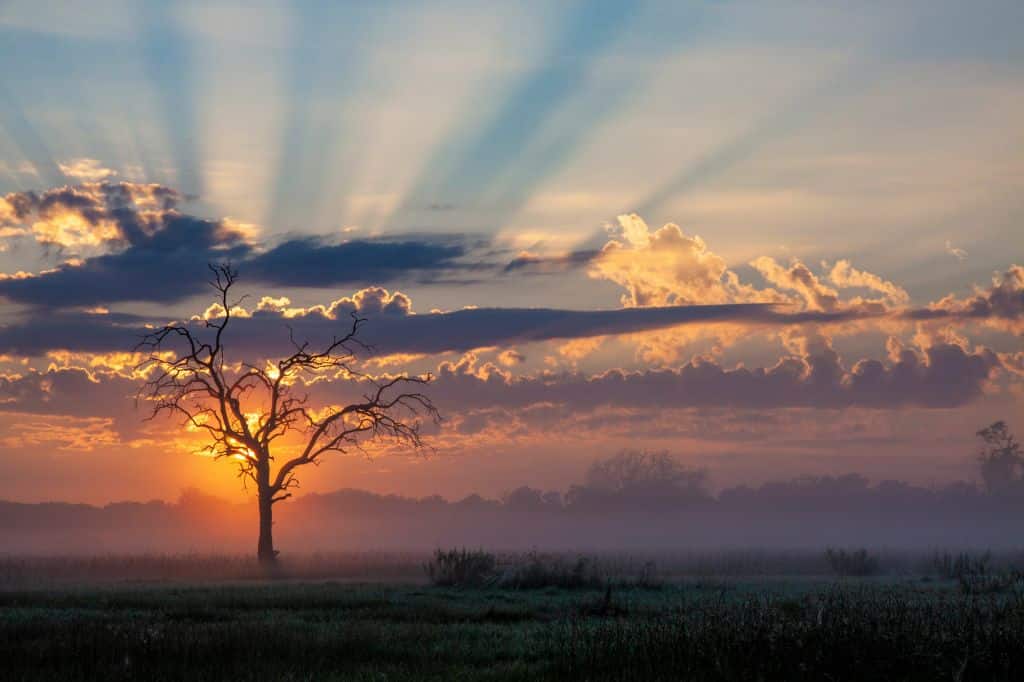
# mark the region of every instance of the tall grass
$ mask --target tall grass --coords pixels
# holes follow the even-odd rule
[[[825,557],[834,573],[841,576],[854,576],[861,577],[874,575],[880,572],[879,559],[871,554],[864,548],[853,550],[838,549],[828,548],[825,553]]]
[[[331,679],[350,680],[563,680],[1011,680],[1024,679],[1024,597],[1012,592],[982,596],[961,594],[954,585],[848,583],[824,590],[812,582],[787,585],[747,583],[731,591],[671,585],[657,591],[607,587],[593,590],[452,590],[431,587],[294,583],[190,587],[179,585],[0,591],[0,678],[7,680],[310,680]]]
[[[585,616],[571,620],[561,633],[559,666],[567,678],[599,680],[753,680],[1012,680],[1024,677],[1024,599],[1019,594],[1007,599],[938,598],[933,594],[917,595],[876,588],[857,590],[836,589],[798,599],[774,597],[766,594],[739,600],[717,599],[684,602],[670,614],[651,618],[593,619]]]

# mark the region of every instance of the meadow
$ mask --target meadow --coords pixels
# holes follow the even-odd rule
[[[1024,589],[1007,556],[879,554],[862,557],[848,551],[845,562],[810,552],[724,551],[716,554],[651,556],[453,552],[436,555],[356,554],[300,557],[284,562],[274,575],[263,575],[253,561],[239,557],[0,558],[0,652],[4,679],[15,680],[433,680],[655,679],[730,680],[1024,680]]]

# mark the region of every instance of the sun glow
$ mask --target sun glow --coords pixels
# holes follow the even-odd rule
[[[243,462],[256,460],[256,455],[254,451],[248,448],[246,448],[244,453],[236,453],[232,455],[232,459]]]

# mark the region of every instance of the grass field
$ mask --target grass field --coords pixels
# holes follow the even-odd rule
[[[1016,588],[984,594],[965,594],[954,581],[909,574],[864,578],[762,576],[754,578],[681,578],[645,585],[611,581],[612,587],[519,589],[438,587],[410,580],[378,583],[312,580],[178,581],[9,582],[0,587],[0,677],[6,680],[332,680],[526,680],[551,679],[836,680],[1024,680],[1024,596]]]

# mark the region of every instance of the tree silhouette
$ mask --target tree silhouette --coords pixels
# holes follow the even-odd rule
[[[978,457],[982,477],[987,491],[991,494],[1004,494],[1018,488],[1024,468],[1024,453],[1020,444],[1010,432],[1005,422],[997,421],[975,433],[984,443]]]
[[[706,489],[708,478],[706,471],[686,468],[680,461],[667,451],[630,450],[626,449],[605,459],[594,462],[587,471],[585,484],[572,486],[566,496],[568,505],[577,508],[603,509],[628,508],[642,505],[651,508],[670,508],[710,499]]]
[[[318,464],[326,453],[360,450],[367,441],[387,438],[417,449],[423,446],[420,431],[422,417],[439,422],[439,414],[426,394],[404,389],[429,383],[432,377],[400,375],[380,381],[354,370],[357,350],[371,350],[356,337],[365,320],[354,312],[347,331],[316,350],[292,337],[293,353],[274,362],[266,361],[264,366],[226,359],[225,332],[240,301],[230,301],[230,291],[239,275],[230,265],[209,265],[214,279],[209,283],[218,293],[219,315],[205,320],[203,326],[173,323],[147,334],[135,349],[148,354],[137,369],[153,373],[137,397],[151,405],[150,420],[163,413],[183,417],[183,426],[206,434],[211,442],[203,449],[217,459],[230,459],[237,463],[243,484],[251,482],[257,489],[259,513],[258,559],[272,563],[277,556],[272,535],[273,505],[291,496],[290,490],[298,485],[296,469],[308,464]],[[308,406],[308,395],[297,391],[303,381],[329,375],[360,381],[371,387],[362,401],[339,407],[327,406],[318,410]],[[292,452],[275,469],[275,447],[289,434],[296,443],[279,449]]]

